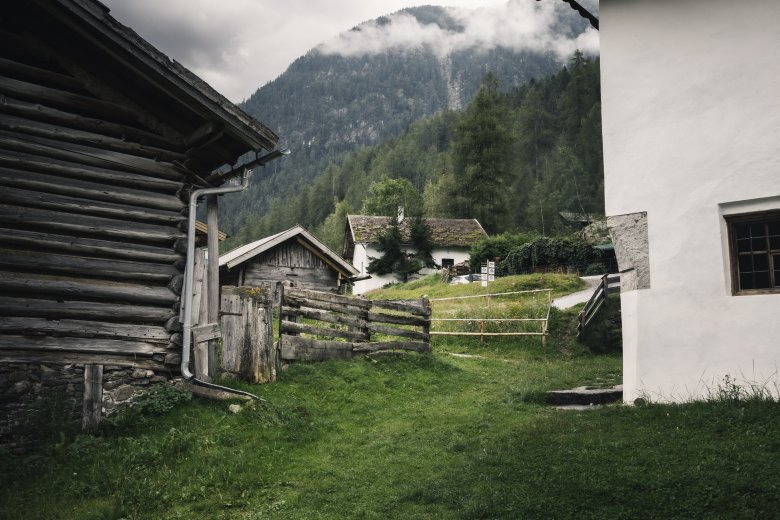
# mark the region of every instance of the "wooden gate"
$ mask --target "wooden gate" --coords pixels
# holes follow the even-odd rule
[[[430,323],[431,307],[427,297],[416,300],[369,300],[295,288],[286,287],[282,289],[280,316],[280,339],[279,348],[281,360],[309,360],[350,359],[356,354],[388,350],[405,350],[419,352],[430,352]]]

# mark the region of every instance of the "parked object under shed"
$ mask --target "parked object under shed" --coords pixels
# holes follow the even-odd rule
[[[45,378],[61,372],[84,373],[84,365],[106,365],[101,381],[116,380],[117,396],[106,390],[102,397],[106,409],[132,393],[134,387],[177,372],[182,340],[179,319],[186,246],[187,200],[191,190],[225,184],[236,160],[248,152],[261,153],[276,148],[277,136],[209,87],[203,81],[112,18],[107,8],[95,0],[31,0],[6,4],[0,24],[0,224],[3,242],[0,252],[0,376],[10,372],[14,377],[0,378],[0,438],[9,433],[20,403],[33,402]],[[79,386],[71,373],[61,386],[55,382],[46,387],[63,389],[80,398]]]

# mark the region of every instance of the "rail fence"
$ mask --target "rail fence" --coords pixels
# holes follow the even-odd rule
[[[578,315],[578,337],[580,338],[584,335],[586,328],[591,322],[602,307],[607,305],[608,297],[609,294],[620,292],[620,274],[605,274],[589,300]]]

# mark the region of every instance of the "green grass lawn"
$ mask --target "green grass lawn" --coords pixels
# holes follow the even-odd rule
[[[555,410],[542,404],[543,391],[580,385],[602,386],[620,382],[620,355],[592,355],[572,338],[574,311],[552,313],[551,338],[544,350],[538,338],[504,339],[482,343],[478,339],[434,338],[433,355],[385,355],[351,361],[293,365],[282,371],[276,384],[244,387],[265,399],[233,415],[225,402],[188,401],[162,416],[134,414],[99,436],[68,437],[21,457],[0,456],[0,519],[31,518],[126,519],[399,518],[775,518],[780,506],[780,404],[760,399],[728,399],[682,405],[612,406],[581,412]]]

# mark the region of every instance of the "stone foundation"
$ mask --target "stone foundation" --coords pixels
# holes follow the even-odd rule
[[[21,449],[36,441],[59,437],[59,432],[74,433],[81,427],[82,405],[84,390],[84,364],[0,363],[0,445],[13,450]],[[168,377],[157,374],[151,370],[105,365],[103,371],[101,416],[106,417],[112,416],[133,403],[150,385],[168,381]]]

